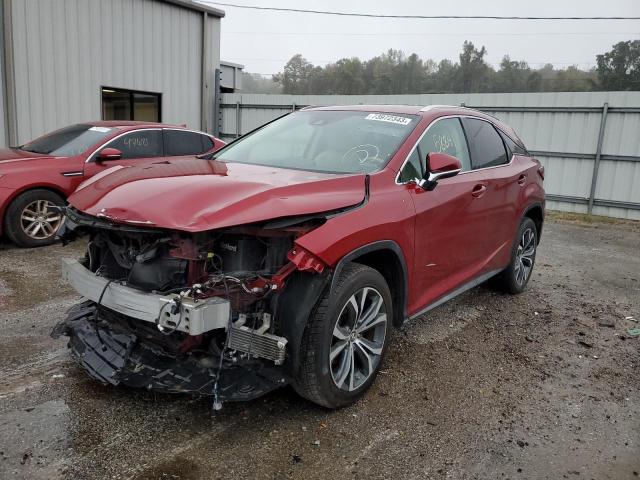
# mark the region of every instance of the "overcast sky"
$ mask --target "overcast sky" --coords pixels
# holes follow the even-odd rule
[[[324,65],[345,57],[371,58],[391,48],[403,50],[407,55],[414,52],[423,58],[432,58],[437,61],[446,58],[457,60],[464,40],[470,40],[477,46],[487,46],[487,61],[496,66],[506,53],[514,60],[526,60],[534,68],[549,62],[561,68],[574,64],[585,70],[595,65],[595,55],[608,50],[615,42],[640,38],[640,21],[521,21],[384,19],[326,16],[298,13],[257,11],[220,6],[227,14],[222,20],[221,59],[243,64],[246,71],[267,74],[278,73],[292,55],[299,53],[316,65]],[[297,0],[235,0],[228,3],[292,8],[387,14],[434,15],[599,16],[640,16],[640,0],[448,0],[444,1],[414,0]]]

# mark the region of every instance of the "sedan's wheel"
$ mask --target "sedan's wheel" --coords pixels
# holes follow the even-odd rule
[[[64,206],[64,200],[58,195],[48,190],[31,190],[17,197],[11,204],[7,210],[5,225],[7,234],[12,241],[21,247],[32,247],[52,244],[55,240],[55,236],[62,223],[63,216],[57,207]]]
[[[342,309],[335,323],[329,359],[332,378],[338,388],[348,391],[355,391],[367,381],[376,371],[381,358],[386,332],[386,326],[388,319],[383,297],[375,288],[365,287],[352,295]]]
[[[522,221],[518,229],[516,238],[512,249],[511,260],[510,264],[501,274],[498,278],[499,285],[508,292],[514,294],[521,293],[525,288],[531,276],[535,261],[537,245],[537,230],[534,222],[526,216]]]
[[[375,379],[389,340],[393,307],[389,288],[384,278],[378,271],[364,265],[349,264],[340,272],[332,295],[328,290],[319,301],[309,319],[300,348],[300,366],[294,385],[297,392],[306,398],[320,405],[331,408],[343,407],[352,403],[362,396]]]
[[[55,209],[56,205],[48,200],[36,200],[24,208],[21,214],[21,226],[24,233],[30,238],[36,240],[45,240],[55,235],[62,221],[62,214]]]

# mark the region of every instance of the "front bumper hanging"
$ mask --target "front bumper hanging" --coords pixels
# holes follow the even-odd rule
[[[91,300],[71,307],[66,318],[53,329],[52,337],[70,336],[69,346],[73,356],[90,376],[104,384],[121,385],[169,393],[190,393],[200,395],[213,395],[213,388],[218,370],[220,357],[212,354],[204,355],[186,354],[170,355],[154,344],[129,331],[122,330],[96,317],[96,306]],[[242,364],[231,364],[225,360],[218,383],[218,393],[220,401],[241,401],[254,399],[288,383],[280,368],[256,359],[251,359]]]

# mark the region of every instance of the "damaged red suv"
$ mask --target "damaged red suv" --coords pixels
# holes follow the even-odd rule
[[[190,159],[168,158],[144,166],[118,166],[86,181],[70,198],[60,235],[65,243],[84,233],[90,237],[86,254],[81,260],[64,260],[64,276],[86,300],[73,308],[52,333],[69,335],[72,354],[92,377],[106,384],[133,386],[168,392],[187,392],[212,396],[217,407],[222,401],[249,400],[288,383],[306,399],[332,409],[350,404],[363,395],[376,377],[394,328],[494,276],[508,293],[522,292],[531,276],[544,218],[543,167],[527,151],[514,131],[496,119],[472,109],[442,106],[347,106],[303,109],[269,123],[212,154]]]

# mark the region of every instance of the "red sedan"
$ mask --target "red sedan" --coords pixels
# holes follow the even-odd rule
[[[419,107],[378,105],[312,108],[292,113],[266,125],[211,154],[189,160],[170,160],[142,167],[123,168],[89,180],[70,197],[61,236],[66,243],[82,233],[91,236],[84,260],[64,260],[64,276],[86,300],[74,308],[53,333],[69,335],[72,353],[91,376],[105,383],[166,391],[213,395],[216,408],[222,400],[249,400],[288,383],[309,400],[330,408],[346,406],[364,394],[378,372],[394,328],[492,277],[509,293],[522,293],[531,277],[544,219],[543,167],[526,149],[513,129],[491,116],[467,108],[439,106]]]
[[[67,197],[86,179],[115,165],[124,165],[150,162],[157,158],[181,155],[195,155],[217,150],[225,143],[210,135],[181,127],[154,123],[125,121],[102,121],[77,124],[58,130],[18,147],[0,150],[0,236],[3,232],[17,245],[25,247],[43,246],[52,243],[62,220],[62,214],[55,207],[63,206]]]

